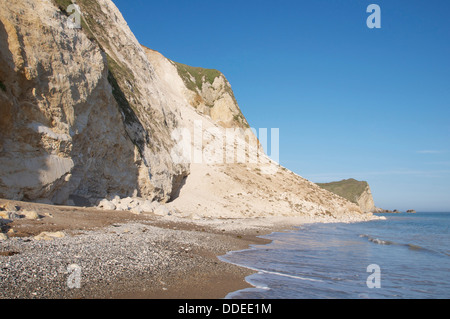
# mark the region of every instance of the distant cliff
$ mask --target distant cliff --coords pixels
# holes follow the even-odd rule
[[[352,202],[359,205],[359,206],[363,212],[375,212],[376,209],[371,191],[369,184],[365,181],[358,181],[354,179],[341,180],[343,181],[327,183],[316,183],[321,187],[342,197],[347,199]]]

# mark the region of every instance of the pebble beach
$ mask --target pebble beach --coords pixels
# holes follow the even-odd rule
[[[144,298],[185,299],[224,298],[228,293],[251,286],[244,279],[255,271],[220,261],[218,257],[230,251],[245,249],[254,244],[268,244],[269,240],[259,237],[275,231],[283,231],[307,221],[300,219],[226,219],[190,220],[170,216],[138,215],[127,212],[103,211],[93,208],[58,207],[49,205],[15,202],[20,209],[37,211],[38,218],[31,219],[21,218],[1,227],[4,232],[8,229],[8,239],[0,241],[0,299],[73,299]]]

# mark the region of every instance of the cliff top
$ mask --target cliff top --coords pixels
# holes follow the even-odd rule
[[[187,88],[193,91],[195,91],[197,87],[201,92],[203,85],[203,83],[208,82],[213,85],[215,78],[219,77],[222,73],[220,71],[213,69],[207,69],[200,67],[194,67],[183,64],[182,63],[174,62],[177,67],[179,73],[181,77],[185,83]]]
[[[356,203],[361,194],[367,189],[368,185],[367,181],[358,181],[353,178],[345,180],[327,183],[316,183],[321,187],[340,196],[345,198],[354,203]]]

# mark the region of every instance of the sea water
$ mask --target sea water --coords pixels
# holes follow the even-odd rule
[[[387,220],[379,220],[361,223],[345,224],[310,224],[299,227],[293,231],[272,234],[264,237],[272,240],[271,244],[254,246],[246,250],[229,253],[219,258],[225,261],[255,270],[256,273],[245,279],[255,287],[231,293],[226,298],[317,299],[357,299],[361,298],[394,299],[398,298],[417,299],[450,299],[450,213],[418,213],[416,214],[384,214]]]

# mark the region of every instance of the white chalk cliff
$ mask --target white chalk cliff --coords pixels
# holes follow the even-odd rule
[[[50,200],[56,204],[67,204],[71,199],[82,198],[96,204],[101,198],[138,198],[142,201],[167,203],[168,209],[183,216],[226,217],[296,216],[301,215],[338,217],[347,216],[364,217],[358,205],[325,190],[280,166],[269,175],[265,171],[270,162],[258,143],[234,97],[231,87],[223,74],[217,71],[191,67],[171,61],[156,51],[141,46],[111,0],[77,1],[82,13],[82,29],[72,29],[67,23],[68,15],[64,10],[67,0],[12,0],[0,10],[0,173],[0,197],[19,200]],[[184,151],[177,148],[174,132],[183,128],[194,135],[199,124],[210,132],[222,132],[227,128],[239,128],[236,144],[245,143],[247,155],[257,150],[258,163],[233,163],[208,161],[208,156],[226,149],[219,135],[202,135],[202,161],[193,163],[174,159]],[[195,141],[189,141],[190,145],[195,148]]]

